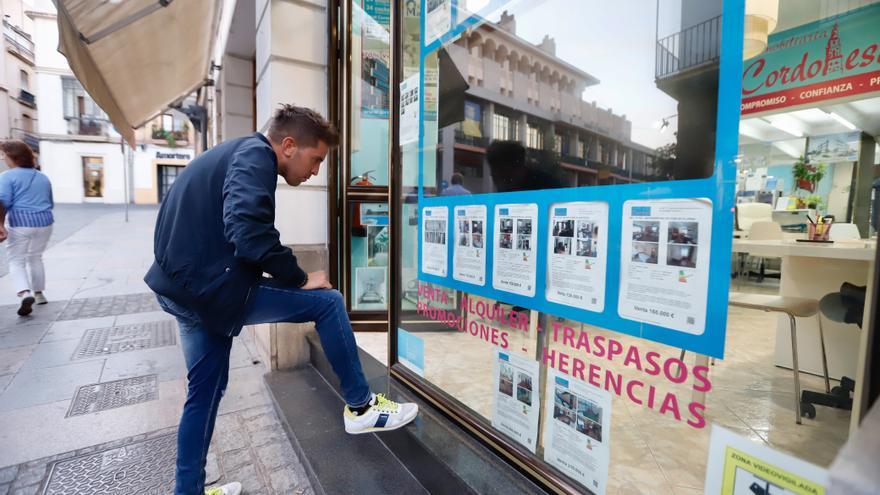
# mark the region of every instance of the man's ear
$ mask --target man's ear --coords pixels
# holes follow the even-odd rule
[[[282,140],[282,148],[284,151],[291,150],[291,154],[296,151],[297,145],[296,140],[292,137],[288,136]]]

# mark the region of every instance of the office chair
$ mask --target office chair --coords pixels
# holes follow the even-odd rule
[[[819,301],[820,311],[830,320],[850,324],[856,324],[860,328],[862,323],[866,293],[866,286],[857,286],[844,282],[841,287],[840,292],[832,293],[825,296]],[[813,419],[816,415],[815,404],[845,410],[851,410],[853,401],[852,395],[855,389],[855,383],[853,379],[845,377],[841,377],[840,385],[830,389],[826,381],[826,393],[805,390],[801,393],[801,411],[803,416]]]

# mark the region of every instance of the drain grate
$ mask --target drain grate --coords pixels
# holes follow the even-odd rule
[[[82,386],[77,391],[66,417],[82,415],[155,400],[158,399],[157,374],[122,379],[113,381]]]
[[[176,326],[173,320],[164,320],[160,321],[86,330],[71,359],[73,360],[108,355],[123,352],[176,345]]]
[[[163,495],[174,492],[174,470],[176,454],[176,434],[172,433],[148,440],[128,444],[120,447],[83,455],[53,463],[43,495],[71,495],[132,494]]]
[[[92,318],[157,311],[161,311],[161,307],[157,303],[155,295],[151,293],[140,293],[102,297],[75,299],[71,300],[58,319],[66,320]]]

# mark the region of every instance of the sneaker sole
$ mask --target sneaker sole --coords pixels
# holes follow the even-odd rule
[[[32,307],[35,301],[34,297],[28,296],[23,299],[17,313],[20,316],[26,316],[32,313]]]
[[[418,415],[419,410],[417,406],[413,415],[394,427],[372,427],[357,431],[351,431],[346,427],[345,429],[346,433],[354,435],[360,434],[381,432],[390,431],[402,428],[412,422]]]

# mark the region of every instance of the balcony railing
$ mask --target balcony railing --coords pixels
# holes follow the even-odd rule
[[[86,117],[72,118],[68,118],[68,134],[74,135],[97,136],[107,136],[109,124],[108,121],[101,119]]]
[[[186,142],[188,139],[188,130],[183,130],[169,131],[164,129],[156,128],[151,129],[151,138],[155,140],[171,140],[177,142]]]
[[[22,103],[32,108],[36,108],[36,104],[35,95],[24,89],[20,89],[20,93],[18,99]]]
[[[22,31],[5,20],[3,22],[3,34],[8,44],[7,50],[23,59],[32,64],[35,62],[34,50],[34,43],[27,34]]]
[[[665,78],[705,64],[715,63],[719,60],[721,31],[721,15],[690,27],[682,31],[658,40],[656,48],[655,75],[657,79]]]
[[[39,138],[28,130],[24,129],[16,128],[12,128],[12,137],[22,141],[30,147],[34,152],[39,152],[39,145],[40,141]]]

